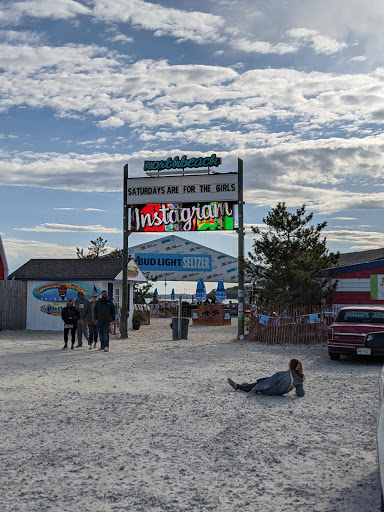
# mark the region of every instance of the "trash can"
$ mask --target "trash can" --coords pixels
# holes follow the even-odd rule
[[[187,339],[188,335],[188,329],[189,319],[183,317],[181,320],[181,339]],[[177,317],[173,317],[175,318],[172,318],[172,325],[171,323],[172,328],[173,340],[179,340],[178,331],[178,324],[179,320]]]

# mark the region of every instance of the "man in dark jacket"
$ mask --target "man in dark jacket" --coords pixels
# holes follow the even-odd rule
[[[103,350],[105,352],[109,352],[109,336],[110,322],[115,321],[115,306],[112,299],[108,298],[108,294],[106,290],[102,291],[101,299],[98,300],[95,306],[94,311],[95,320],[97,320],[97,324],[100,338],[101,346],[99,350]]]
[[[64,345],[63,350],[68,349],[68,334],[71,329],[71,349],[74,349],[75,339],[75,335],[77,327],[77,323],[80,316],[79,312],[74,305],[73,301],[70,297],[67,301],[67,305],[62,309],[61,314],[62,319],[64,322]]]
[[[90,304],[88,299],[86,299],[83,292],[79,290],[78,297],[75,301],[75,305],[79,312],[80,316],[79,323],[78,321],[77,335],[78,345],[74,348],[82,347],[82,337],[83,333],[87,341],[89,340],[87,329],[87,325],[86,318],[88,314],[89,306]]]

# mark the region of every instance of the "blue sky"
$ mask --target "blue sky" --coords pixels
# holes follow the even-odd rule
[[[344,252],[383,247],[383,228],[384,78],[383,33],[384,3],[380,0],[322,0],[269,0],[162,1],[124,0],[28,0],[0,3],[0,203],[2,212],[0,230],[11,272],[32,257],[76,257],[76,246],[87,247],[92,239],[102,236],[111,248],[122,247],[122,181],[124,164],[129,162],[130,176],[143,176],[143,162],[178,155],[198,156],[215,153],[222,157],[221,171],[236,171],[238,157],[244,160],[246,251],[252,248],[251,224],[261,226],[263,216],[281,200],[292,209],[306,203],[309,211],[315,211],[315,221],[327,221],[326,233],[329,249]],[[238,254],[236,234],[189,234],[185,237],[232,255]],[[149,240],[154,236],[131,235],[130,246]]]

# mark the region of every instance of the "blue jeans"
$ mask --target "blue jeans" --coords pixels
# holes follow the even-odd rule
[[[102,350],[106,347],[110,348],[109,347],[109,334],[110,322],[106,322],[102,323],[98,323],[97,325],[99,333],[101,345]]]
[[[97,342],[98,336],[98,332],[97,325],[92,324],[88,324],[89,334],[89,345],[92,345],[92,343],[96,344]]]

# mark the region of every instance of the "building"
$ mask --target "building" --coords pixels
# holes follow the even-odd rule
[[[17,270],[9,275],[8,279],[27,282],[27,297],[26,328],[33,330],[48,330],[59,331],[63,329],[63,323],[61,317],[61,310],[66,304],[68,298],[76,299],[79,291],[83,292],[86,298],[90,299],[93,292],[97,291],[100,295],[103,289],[108,290],[108,296],[113,298],[117,307],[121,307],[122,291],[122,268],[123,262],[122,258],[96,258],[94,259],[31,259]],[[133,295],[133,283],[143,283],[147,281],[136,264],[131,260],[128,264],[128,327],[132,329]]]
[[[352,305],[384,305],[384,248],[371,250],[341,254],[338,266],[328,270],[328,275],[331,279],[331,283],[338,281],[336,292],[333,295],[333,304],[337,306]]]

